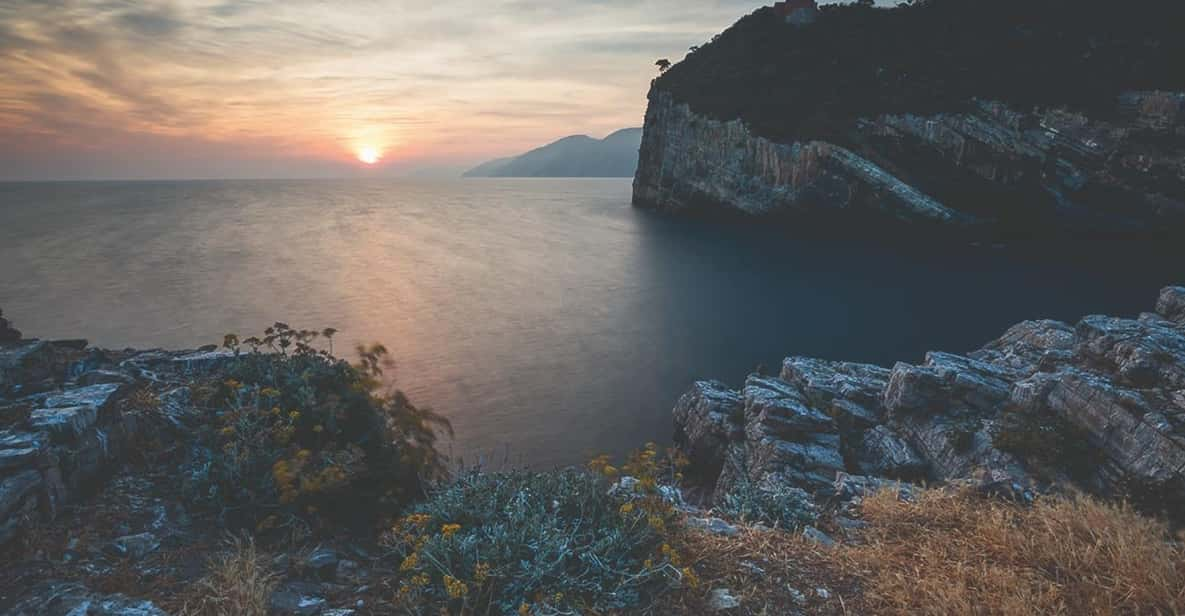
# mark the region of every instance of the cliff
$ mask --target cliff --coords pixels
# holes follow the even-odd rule
[[[800,358],[787,358],[779,377],[753,375],[739,391],[715,382],[699,382],[674,408],[678,442],[689,457],[648,444],[617,464],[600,455],[583,468],[423,475],[433,467],[415,463],[431,452],[433,415],[376,386],[382,354],[372,346],[353,366],[309,346],[316,334],[277,323],[263,336],[190,351],[95,349],[82,340],[29,340],[0,322],[0,614],[7,616],[90,614],[105,616],[223,615],[507,614],[606,613],[635,614],[867,614],[967,613],[970,606],[1001,604],[993,615],[1179,613],[1185,605],[1185,552],[1167,524],[1122,505],[1057,493],[1062,480],[1179,517],[1185,486],[1185,288],[1167,288],[1153,312],[1134,319],[1090,317],[1075,326],[1053,322],[1025,322],[966,357],[932,352],[923,365],[874,366]],[[702,492],[689,478],[715,484],[714,502],[704,506],[683,499]],[[406,465],[431,482],[400,491]]]
[[[653,209],[788,217],[798,223],[820,221],[850,229],[887,221],[1014,234],[1160,232],[1185,229],[1185,76],[1168,58],[1185,56],[1185,47],[1174,31],[1185,19],[1180,3],[1144,0],[1114,11],[1104,2],[937,0],[903,8],[827,7],[813,26],[788,26],[766,8],[753,13],[667,71],[652,84],[634,189],[634,205]]]
[[[1028,502],[1039,494],[1069,486],[1114,498],[1122,498],[1185,523],[1185,324],[1185,288],[1164,289],[1155,310],[1133,319],[1091,315],[1075,325],[1052,321],[1023,322],[1010,329],[1002,337],[967,355],[931,352],[920,366],[901,362],[891,368],[799,357],[786,358],[778,377],[754,375],[738,391],[714,381],[698,382],[675,406],[676,440],[686,449],[699,476],[713,486],[718,503],[741,483],[796,489],[818,499],[847,499],[896,481],[969,482],[981,490]]]

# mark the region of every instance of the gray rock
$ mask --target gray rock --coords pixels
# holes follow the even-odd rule
[[[719,518],[712,517],[706,518],[690,516],[685,520],[687,527],[723,536],[733,537],[739,534],[740,530],[735,526]]]
[[[233,351],[222,349],[224,350],[200,351],[183,355],[172,359],[173,364],[182,372],[186,374],[206,374],[223,369],[237,360],[238,356]]]
[[[9,395],[24,395],[31,384],[60,378],[64,373],[64,359],[61,351],[48,342],[35,340],[31,340],[12,345],[0,346],[0,396]]]
[[[149,601],[138,600],[119,594],[106,595],[94,592],[77,583],[55,582],[47,582],[36,587],[27,593],[14,605],[2,614],[5,616],[169,616]]]
[[[813,407],[823,410],[840,422],[842,429],[859,431],[871,427],[881,421],[884,413],[881,401],[890,374],[889,370],[873,365],[829,361],[800,357],[791,357],[784,360],[780,378],[797,387]]]
[[[1089,116],[1053,108],[1038,110],[1011,108],[1001,101],[972,101],[957,113],[889,114],[855,120],[841,130],[877,151],[876,163],[865,151],[856,152],[826,141],[775,139],[753,132],[743,117],[726,121],[698,113],[656,83],[650,92],[633,191],[634,206],[674,212],[710,210],[755,216],[776,215],[809,222],[824,219],[846,230],[896,220],[915,227],[956,229],[992,227],[1005,218],[955,201],[941,201],[919,189],[896,170],[912,166],[908,161],[924,155],[929,175],[948,177],[969,175],[1024,202],[1056,202],[1056,209],[1033,208],[1033,227],[1047,228],[1051,211],[1053,227],[1095,233],[1118,229],[1160,233],[1185,226],[1185,197],[1146,189],[1156,177],[1179,184],[1181,175],[1167,170],[1180,169],[1185,160],[1180,150],[1167,145],[1181,132],[1178,111],[1150,120],[1149,108],[1177,109],[1184,94],[1177,92],[1128,92],[1117,98],[1113,108]],[[1117,193],[1128,195],[1121,213],[1107,206]]]
[[[1058,414],[1086,432],[1094,446],[1106,457],[1112,467],[1109,472],[1099,473],[1099,479],[1117,491],[1130,483],[1155,491],[1164,491],[1170,498],[1185,498],[1185,439],[1164,432],[1164,416],[1153,411],[1155,401],[1143,391],[1124,388],[1100,376],[1073,369],[1068,369],[1058,373],[1037,375],[1017,385],[1014,391],[1014,404],[1032,414],[1048,410]]]
[[[0,473],[15,468],[30,468],[38,465],[38,461],[45,455],[45,449],[31,448],[11,449],[0,449]]]
[[[0,479],[0,520],[5,520],[12,512],[20,507],[27,497],[43,485],[42,475],[37,470],[26,470]]]
[[[121,372],[111,370],[93,369],[79,375],[77,379],[78,384],[85,386],[105,384],[131,384],[135,380],[130,376]]]
[[[89,405],[38,409],[31,412],[29,420],[29,427],[50,433],[54,443],[73,443],[79,441],[97,422],[97,408]]]
[[[739,608],[741,605],[741,601],[731,594],[731,590],[724,588],[718,588],[711,590],[708,600],[708,608],[713,611],[724,611]]]
[[[305,562],[305,566],[315,574],[323,579],[331,579],[335,576],[339,559],[337,552],[331,548],[319,547],[311,553]]]
[[[1162,290],[1156,308],[1157,313],[1169,320],[1181,324],[1185,324],[1185,287],[1168,287]]]
[[[122,383],[105,383],[66,390],[49,396],[45,399],[44,406],[50,408],[61,408],[79,406],[92,406],[101,415],[112,408],[115,402],[127,391],[127,387]]]
[[[138,534],[121,537],[111,542],[106,550],[113,555],[134,560],[141,560],[156,550],[160,547],[160,539],[152,533],[145,532]]]
[[[743,414],[744,404],[740,394],[715,381],[699,381],[678,400],[674,409],[675,441],[686,453],[691,464],[687,470],[688,476],[712,479],[720,473],[725,461],[726,452],[730,443],[744,439]]]
[[[327,605],[327,601],[322,595],[322,590],[320,586],[304,582],[288,582],[272,593],[269,604],[272,611],[279,614],[298,616],[317,616]]]
[[[912,446],[889,428],[883,425],[878,425],[864,432],[852,455],[861,474],[911,480],[925,477],[927,473],[927,463],[917,453]]]
[[[808,526],[804,528],[802,533],[804,538],[811,542],[819,545],[823,547],[835,547],[838,543],[827,534],[812,526]]]

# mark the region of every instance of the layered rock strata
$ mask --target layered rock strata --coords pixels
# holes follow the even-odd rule
[[[798,221],[835,223],[849,229],[881,220],[978,232],[998,231],[1030,233],[1066,231],[1157,233],[1185,227],[1185,92],[1131,91],[1120,96],[1110,117],[1092,117],[1062,109],[1022,110],[991,100],[969,101],[964,112],[927,115],[898,114],[864,118],[837,134],[835,140],[773,141],[751,131],[742,119],[722,121],[701,115],[656,85],[650,93],[632,201],[639,207],[675,212],[694,210],[758,216],[778,215]]]
[[[785,359],[779,378],[753,376],[737,391],[717,382],[698,382],[675,406],[675,437],[697,469],[722,469],[714,478],[717,499],[733,489],[740,472],[755,484],[772,480],[827,498],[848,485],[891,480],[943,482],[972,481],[984,489],[1024,499],[1055,486],[1071,484],[1096,493],[1130,497],[1151,508],[1180,516],[1185,504],[1185,287],[1164,288],[1154,311],[1133,319],[1090,315],[1075,325],[1052,321],[1024,321],[980,349],[965,355],[931,352],[920,365],[900,363],[891,368],[797,357]]]

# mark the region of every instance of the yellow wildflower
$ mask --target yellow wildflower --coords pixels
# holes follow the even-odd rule
[[[441,530],[441,534],[446,538],[451,537],[462,528],[460,524],[445,524]]]
[[[525,602],[520,604],[518,611],[519,616],[529,616],[531,612],[530,607],[528,603]]]
[[[275,398],[280,396],[280,392],[273,388],[269,387],[261,390],[260,393],[262,396]]]
[[[416,552],[412,552],[403,560],[400,566],[400,571],[405,572],[410,570],[417,566],[418,562],[418,555]]]
[[[478,584],[483,583],[488,579],[490,568],[488,563],[479,562],[475,568],[474,579]]]
[[[466,584],[449,575],[444,575],[444,582],[448,595],[452,598],[456,599],[464,596],[468,593],[468,588]]]
[[[560,592],[556,592],[553,597],[553,601],[554,603],[558,603],[562,601],[564,597],[564,593]]]
[[[634,504],[628,502],[620,506],[620,513],[627,514],[631,513],[634,509]]]
[[[323,432],[323,428],[324,429],[322,425],[318,424],[318,425],[314,426],[313,430],[315,433],[319,433]]]
[[[689,567],[684,567],[681,571],[683,580],[689,587],[694,588],[698,587],[700,583],[700,580],[693,570]]]
[[[605,465],[601,472],[607,477],[613,477],[617,476],[619,472],[618,469],[610,465]]]
[[[289,418],[293,420],[293,421],[298,420],[301,415],[299,411],[294,410],[289,412]]]

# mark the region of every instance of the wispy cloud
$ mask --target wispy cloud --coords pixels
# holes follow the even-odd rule
[[[456,0],[161,0],[0,0],[0,174],[59,176],[63,167],[78,175],[144,176],[143,169],[175,176],[202,175],[219,166],[194,163],[194,154],[243,163],[231,169],[244,176],[279,170],[342,172],[356,148],[366,144],[382,148],[388,160],[417,165],[443,161],[464,163],[519,151],[570,133],[600,134],[640,124],[655,57],[677,57],[758,6],[758,2],[651,0],[491,0],[478,4]]]

